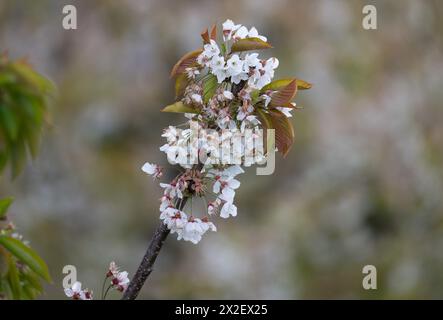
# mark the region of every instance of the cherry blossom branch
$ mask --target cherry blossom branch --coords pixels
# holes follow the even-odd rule
[[[145,282],[153,270],[153,266],[166,238],[169,235],[170,231],[162,221],[155,231],[151,241],[147,250],[137,270],[122,298],[122,300],[135,300],[137,297]]]
[[[162,112],[184,113],[190,129],[180,129],[184,124],[166,127],[162,135],[167,142],[158,149],[167,155],[168,162],[172,165],[179,165],[183,170],[168,183],[158,183],[163,190],[159,207],[161,224],[156,229],[142,260],[131,282],[126,271],[120,272],[115,263],[111,263],[106,277],[111,279],[110,287],[124,293],[122,300],[135,300],[149,276],[166,239],[170,233],[176,235],[177,239],[197,244],[208,231],[217,232],[214,222],[217,217],[224,219],[237,216],[237,207],[234,203],[235,194],[241,183],[235,177],[244,172],[242,166],[246,167],[266,161],[266,151],[263,147],[263,131],[269,129],[275,130],[275,147],[285,156],[294,141],[293,127],[288,119],[292,116],[291,111],[297,107],[292,101],[298,89],[309,89],[312,85],[303,80],[292,78],[271,81],[279,64],[277,58],[260,59],[258,53],[245,51],[272,48],[265,37],[260,35],[254,27],[249,29],[228,19],[223,24],[223,44],[217,44],[217,29],[215,25],[201,34],[204,47],[187,53],[176,63],[171,72],[171,77],[176,79],[176,102],[165,107]],[[70,298],[86,300],[92,299],[92,294],[87,290],[81,290],[81,283],[77,283],[66,293]],[[163,167],[147,162],[141,167],[142,171],[156,179],[162,178]],[[192,199],[203,201],[206,209],[193,211]],[[189,199],[191,203],[188,213],[183,211]]]
[[[170,232],[168,228],[165,223],[161,222],[155,231],[147,250],[138,268],[122,298],[122,300],[135,300],[137,297],[147,279],[153,270],[153,266],[160,251],[166,239]],[[188,198],[184,197],[178,206],[178,210],[183,210],[187,202]],[[201,170],[203,166],[200,164],[195,166],[197,170]]]
[[[260,59],[258,53],[244,53],[247,51],[272,48],[265,37],[260,35],[255,27],[249,29],[228,19],[223,24],[223,43],[219,45],[217,41],[217,26],[202,33],[203,49],[194,50],[186,54],[176,63],[171,72],[171,77],[176,79],[176,96],[178,101],[163,108],[163,112],[185,113],[190,129],[182,130],[170,125],[162,134],[168,142],[159,148],[167,155],[170,165],[180,165],[185,170],[169,183],[159,183],[164,190],[159,206],[161,223],[157,228],[142,260],[122,299],[127,300],[136,299],[145,282],[151,273],[157,257],[169,233],[177,235],[177,239],[191,242],[196,245],[207,231],[214,232],[218,230],[211,220],[218,216],[224,219],[237,216],[237,208],[234,202],[235,193],[241,184],[235,177],[244,172],[241,165],[248,166],[265,160],[265,150],[260,147],[263,136],[259,134],[264,129],[272,129],[276,131],[276,148],[286,155],[294,140],[293,126],[288,119],[296,105],[292,101],[298,89],[309,89],[311,85],[304,81],[293,78],[272,81],[275,70],[279,64],[277,58]],[[190,212],[183,212],[186,202],[193,197],[204,199],[208,195],[216,198],[206,204],[206,211],[195,216],[192,210],[192,201]],[[146,162],[141,170],[155,179],[162,177],[162,168],[157,165]],[[232,151],[239,153],[232,159],[239,159],[243,162],[226,160],[225,154],[233,156]],[[195,155],[203,164],[191,165]],[[221,154],[223,159],[212,159]]]

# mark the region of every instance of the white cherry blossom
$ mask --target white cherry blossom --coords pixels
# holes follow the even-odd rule
[[[242,26],[239,24],[236,25],[232,20],[228,19],[222,24],[223,30],[223,37],[225,41],[227,41],[231,39],[234,32]]]
[[[169,126],[168,128],[164,130],[163,134],[161,136],[166,138],[168,142],[168,143],[172,143],[176,141],[178,136],[178,132],[176,127],[172,126]]]
[[[126,290],[128,286],[130,281],[128,277],[128,272],[124,271],[122,272],[118,272],[111,280],[111,282],[114,288],[119,291],[122,292]]]
[[[163,169],[159,166],[155,164],[152,164],[148,162],[147,162],[143,165],[142,170],[143,171],[149,175],[152,175],[154,178],[155,179],[162,177],[163,173]]]
[[[238,28],[234,34],[233,38],[236,39],[243,39],[247,37],[248,37],[249,33],[248,29],[244,26],[240,26],[242,27]]]
[[[182,229],[183,229],[186,224],[188,219],[186,214],[183,212],[173,207],[169,207],[161,213],[160,217],[163,221],[168,227],[171,231],[172,233],[177,232]]]
[[[178,235],[178,240],[182,239],[186,241],[189,241],[195,244],[196,244],[201,240],[203,235],[209,230],[213,231],[217,231],[214,224],[209,222],[205,222],[200,219],[196,218],[191,218],[188,222],[183,229],[182,233]]]
[[[258,53],[253,53],[251,54],[246,54],[244,60],[245,61],[244,66],[248,67],[248,70],[244,70],[249,73],[249,68],[257,68],[262,67],[262,65],[260,61],[260,59],[258,59]]]
[[[188,79],[195,79],[197,75],[201,74],[200,73],[200,71],[196,68],[189,68],[189,67],[185,69],[186,74]]]
[[[225,218],[225,219],[230,217],[231,216],[235,217],[236,215],[237,217],[237,208],[234,204],[230,202],[226,202],[223,206],[220,213],[220,217]]]
[[[267,38],[261,35],[259,35],[257,29],[254,27],[253,27],[249,30],[248,35],[248,37],[253,38],[258,38],[263,41],[266,42],[267,42]]]
[[[217,77],[218,83],[222,82],[226,79],[227,75],[227,69],[226,71],[225,61],[224,57],[220,56],[217,56],[213,57],[209,65],[212,70],[212,74],[213,74]]]
[[[214,40],[211,39],[209,44],[204,45],[204,49],[203,53],[207,58],[211,58],[220,54],[220,50],[217,44]]]
[[[235,97],[234,96],[232,92],[230,91],[225,90],[223,93],[223,95],[226,99],[231,100]]]
[[[228,76],[233,76],[243,72],[243,65],[244,61],[240,59],[240,57],[236,54],[234,54],[227,62],[227,72]]]
[[[83,290],[81,289],[82,285],[81,282],[76,281],[73,284],[70,288],[65,288],[64,293],[65,291],[66,296],[73,299],[74,300],[92,300],[92,292],[87,289]]]
[[[192,94],[191,97],[192,101],[197,104],[199,105],[203,104],[203,100],[201,95],[197,94]]]

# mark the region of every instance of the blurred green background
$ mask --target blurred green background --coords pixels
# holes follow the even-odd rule
[[[238,218],[216,221],[219,232],[208,234],[198,246],[168,238],[141,298],[283,298],[443,298],[443,125],[443,18],[443,3],[437,0],[379,1],[308,0],[300,1],[268,0],[230,1],[58,0],[1,0],[0,5],[0,51],[8,50],[12,58],[26,56],[34,67],[58,85],[58,97],[54,104],[52,122],[44,137],[39,157],[27,167],[19,179],[11,183],[6,176],[1,179],[1,196],[12,195],[17,199],[10,211],[19,229],[47,261],[54,280],[41,299],[63,298],[62,267],[68,264],[76,265],[79,280],[98,294],[109,261],[114,260],[133,275],[158,222],[160,187],[139,169],[146,160],[166,165],[166,157],[157,150],[163,142],[160,136],[162,128],[182,121],[180,115],[162,114],[159,109],[174,101],[173,84],[169,77],[170,68],[181,55],[201,45],[200,34],[203,28],[230,18],[249,27],[254,25],[276,48],[261,54],[280,58],[280,65],[275,77],[295,76],[314,83],[313,89],[299,93],[297,103],[305,109],[295,114],[296,143],[286,159],[279,158],[273,176],[256,176],[253,169],[240,177],[242,184],[237,196]],[[374,3],[378,10],[378,30],[368,32],[362,28],[362,6]],[[78,9],[78,30],[66,32],[62,27],[62,7],[73,3]],[[378,272],[378,290],[367,291],[362,288],[362,267],[368,264],[376,265]]]

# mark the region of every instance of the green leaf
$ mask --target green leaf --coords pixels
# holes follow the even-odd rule
[[[199,111],[189,106],[183,104],[183,102],[179,101],[175,103],[170,105],[169,105],[160,111],[164,112],[183,113],[199,113]]]
[[[36,290],[29,285],[24,285],[22,288],[22,299],[25,300],[33,300],[37,297],[38,293]]]
[[[206,103],[213,97],[218,87],[218,83],[216,75],[210,74],[207,79],[203,82],[203,102]]]
[[[252,37],[254,38],[247,38],[238,40],[234,42],[231,48],[231,52],[238,52],[243,51],[256,50],[272,48],[272,46],[268,43],[258,38]]]
[[[8,274],[6,273],[4,277],[0,277],[0,293],[4,296],[8,297],[12,297],[13,295],[11,288],[9,284]]]
[[[312,84],[300,79],[298,79],[296,80],[297,84],[297,88],[301,90],[306,90],[311,88],[312,86]]]
[[[226,50],[226,45],[225,43],[221,43],[220,46],[220,51],[221,55],[225,56],[224,55],[226,54],[227,48]]]
[[[14,141],[17,139],[19,128],[19,126],[15,118],[13,111],[9,107],[4,105],[0,105],[0,123],[3,130],[10,140]]]
[[[46,264],[40,256],[32,249],[28,247],[18,240],[9,236],[0,236],[0,244],[4,247],[19,260],[25,264],[38,275],[46,281],[51,282],[51,277],[50,277],[48,268]]]
[[[18,61],[11,63],[11,68],[18,74],[26,81],[31,85],[36,87],[40,91],[44,93],[49,93],[55,90],[54,84],[50,81],[36,72],[26,63],[22,61]]]
[[[33,271],[28,269],[27,271],[21,274],[24,280],[30,284],[34,289],[40,292],[44,291],[43,290],[42,283],[41,285],[40,280],[38,277]]]
[[[17,176],[21,171],[25,164],[28,156],[28,150],[32,157],[36,156],[44,123],[46,118],[48,107],[48,103],[55,88],[52,82],[33,70],[32,67],[23,60],[9,61],[5,55],[0,55],[0,139],[1,143],[0,156],[0,175],[8,164],[10,165],[13,178]]]
[[[6,197],[8,198],[1,199],[0,202],[0,220],[4,218],[5,218],[7,211],[10,206],[14,200],[14,198],[10,197]]]
[[[19,140],[12,144],[11,147],[11,154],[12,174],[12,178],[15,179],[19,174],[22,170],[25,165],[26,161],[26,148],[25,143],[23,140]]]
[[[283,79],[275,80],[270,83],[262,88],[261,91],[262,94],[269,90],[276,91],[286,86],[290,83],[295,80],[297,85],[297,89],[306,90],[306,89],[310,89],[313,85],[303,80],[292,78],[288,78],[290,79]]]
[[[19,276],[19,272],[17,268],[16,263],[13,257],[9,255],[8,260],[8,271],[7,276],[8,282],[12,292],[12,298],[16,300],[20,299],[21,297],[21,286]]]
[[[258,100],[260,95],[260,90],[256,89],[254,90],[252,90],[250,94],[251,100],[252,100],[252,104],[255,105],[255,104]]]
[[[295,79],[293,78],[289,78],[291,79],[283,79],[275,80],[266,85],[261,89],[261,93],[263,94],[267,91],[269,90],[276,91],[286,86]]]
[[[40,146],[40,128],[33,128],[32,130],[28,127],[25,133],[26,139],[26,144],[31,154],[31,157],[34,158],[36,157]]]
[[[183,74],[180,74],[176,77],[175,88],[176,99],[180,98],[183,94],[189,82],[189,79],[188,79],[186,74],[185,73],[181,73]]]
[[[17,78],[16,77],[13,73],[7,72],[3,72],[5,73],[0,73],[0,86],[5,85],[11,84],[15,83]]]

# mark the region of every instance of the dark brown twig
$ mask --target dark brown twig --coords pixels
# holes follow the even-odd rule
[[[138,268],[122,298],[122,300],[132,300],[136,299],[145,282],[153,270],[153,266],[166,238],[169,235],[170,231],[162,221],[155,231],[148,248]],[[184,198],[181,205],[178,209],[182,211],[187,201],[187,198]]]

